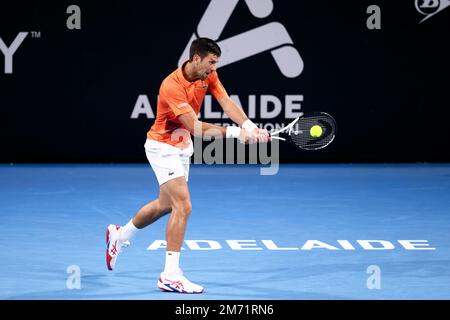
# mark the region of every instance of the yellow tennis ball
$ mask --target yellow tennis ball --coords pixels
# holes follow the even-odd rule
[[[315,138],[317,138],[321,136],[323,132],[322,127],[318,125],[315,125],[311,127],[310,131],[310,135]]]

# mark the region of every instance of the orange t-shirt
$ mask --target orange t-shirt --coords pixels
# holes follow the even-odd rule
[[[190,82],[184,78],[182,70],[186,62],[164,79],[160,87],[157,108],[157,112],[155,122],[147,133],[147,138],[178,147],[181,145],[186,145],[191,141],[190,134],[188,134],[186,129],[177,117],[182,114],[192,111],[198,115],[205,95],[208,90],[218,101],[228,95],[221,83],[216,72],[210,73],[206,79]],[[183,129],[173,132],[178,129]]]

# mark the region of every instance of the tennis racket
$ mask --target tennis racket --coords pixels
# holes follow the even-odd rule
[[[313,112],[309,113],[305,113],[293,120],[290,124],[279,130],[270,133],[270,138],[289,142],[304,150],[318,150],[326,147],[334,140],[336,132],[336,122],[332,116],[324,112]]]

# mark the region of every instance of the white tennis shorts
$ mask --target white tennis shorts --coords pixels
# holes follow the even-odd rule
[[[188,182],[190,159],[193,153],[193,148],[192,141],[187,148],[183,149],[178,148],[171,145],[148,139],[144,145],[147,158],[157,178],[159,186],[172,179],[184,176]]]

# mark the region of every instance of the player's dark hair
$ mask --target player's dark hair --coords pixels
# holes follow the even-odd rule
[[[208,38],[199,38],[194,40],[191,44],[190,49],[189,61],[192,61],[194,54],[195,54],[199,55],[202,59],[208,55],[210,53],[211,53],[219,57],[220,57],[221,53],[221,49],[220,48],[216,42]]]

